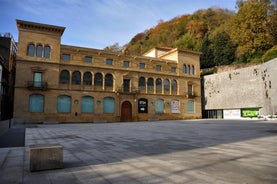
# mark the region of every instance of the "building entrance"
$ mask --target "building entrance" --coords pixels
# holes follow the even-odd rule
[[[129,101],[125,101],[122,103],[121,110],[121,121],[123,122],[127,122],[132,121],[132,105]]]

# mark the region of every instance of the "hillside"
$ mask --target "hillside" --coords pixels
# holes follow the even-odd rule
[[[207,68],[222,65],[227,65],[233,63],[238,63],[261,62],[264,58],[264,54],[271,48],[268,58],[277,57],[277,51],[276,47],[272,48],[277,42],[277,21],[276,7],[270,4],[270,0],[248,0],[246,1],[238,1],[237,8],[237,12],[233,12],[227,9],[223,9],[216,7],[197,11],[190,15],[184,15],[176,17],[169,21],[160,21],[156,26],[149,29],[134,36],[129,43],[124,47],[128,49],[130,54],[139,55],[152,48],[157,46],[176,47],[182,49],[201,51],[202,53],[200,61],[201,63],[201,68]],[[118,45],[105,48],[106,50],[118,48]]]

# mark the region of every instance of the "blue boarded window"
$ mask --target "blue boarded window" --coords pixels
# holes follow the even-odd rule
[[[82,97],[81,112],[84,113],[93,113],[94,111],[94,98],[90,96],[86,96]]]
[[[58,109],[57,109],[59,113],[70,113],[71,111],[71,98],[70,96],[62,95],[60,96],[58,96]]]
[[[190,113],[194,113],[194,101],[193,100],[189,100],[188,102],[187,100],[187,112]]]
[[[157,99],[155,103],[155,112],[158,113],[164,113],[164,100],[162,99]]]
[[[44,96],[39,94],[32,94],[31,96],[30,94],[29,101],[29,112],[44,112]]]
[[[114,98],[110,97],[106,97],[104,98],[103,107],[103,112],[106,113],[114,113],[115,109],[115,102]]]

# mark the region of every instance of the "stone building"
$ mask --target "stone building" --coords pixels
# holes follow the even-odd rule
[[[11,34],[10,33],[6,33],[4,34],[0,34],[0,120],[4,120],[12,118],[13,112],[13,102],[14,88],[15,66],[15,60],[16,56],[17,48],[16,44]]]
[[[15,89],[14,122],[45,122],[49,121],[60,122],[105,122],[159,120],[201,118],[201,107],[199,53],[195,52],[171,48],[157,47],[141,56],[129,55],[127,51],[119,53],[112,53],[101,50],[61,44],[61,38],[65,28],[63,27],[17,20],[17,27],[19,31]]]
[[[245,117],[256,117],[260,115],[273,115],[277,114],[277,58],[265,63],[250,66],[243,68],[239,68],[235,69],[231,68],[216,74],[204,76],[203,81],[203,101],[202,103],[204,108],[203,115],[204,118],[218,118],[231,119]]]

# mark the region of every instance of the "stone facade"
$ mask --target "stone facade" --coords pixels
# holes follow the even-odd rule
[[[277,113],[277,99],[276,95],[277,91],[277,58],[262,64],[249,66],[245,68],[236,69],[232,69],[215,74],[206,76],[204,76],[203,81],[203,106],[205,111],[223,110],[223,114],[225,110],[226,111],[236,110],[240,111],[252,109],[257,109],[259,115],[273,115]],[[243,114],[239,115],[243,117]]]
[[[61,45],[61,36],[66,28],[62,27],[17,20],[17,25],[19,32],[15,91],[14,122],[96,122],[135,121],[175,119],[182,119],[201,118],[201,107],[199,53],[171,48],[154,48],[142,56],[129,55],[127,51],[120,53],[112,53],[96,49],[65,45]]]

